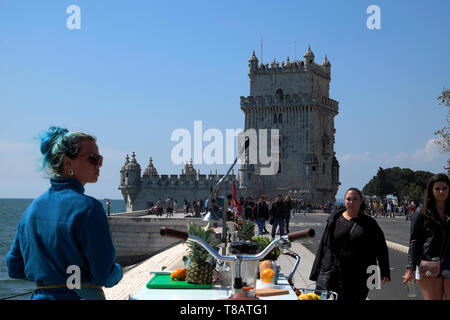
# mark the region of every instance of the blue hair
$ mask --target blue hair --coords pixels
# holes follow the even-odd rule
[[[80,132],[69,132],[69,130],[61,127],[51,126],[40,138],[41,145],[40,150],[43,155],[41,162],[40,169],[48,172],[52,176],[56,178],[62,177],[63,161],[65,155],[74,160],[78,155],[80,151],[79,141],[95,141],[94,137],[88,134]]]

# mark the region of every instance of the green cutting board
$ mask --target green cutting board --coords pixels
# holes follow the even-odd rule
[[[187,283],[186,281],[176,280],[172,280],[169,274],[155,274],[147,284],[146,287],[149,289],[155,288],[156,289],[212,289],[212,284],[206,284],[204,285]]]

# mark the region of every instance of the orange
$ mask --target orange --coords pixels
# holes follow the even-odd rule
[[[268,268],[272,268],[272,261],[270,260],[265,260],[261,262],[260,263],[260,268],[263,269]]]
[[[261,274],[261,280],[266,283],[271,283],[272,281],[272,279],[275,274],[275,273],[272,269],[268,268],[267,268],[263,270]]]
[[[171,279],[174,280],[184,280],[186,277],[186,273],[187,269],[185,268],[181,269],[177,269],[171,273]]]

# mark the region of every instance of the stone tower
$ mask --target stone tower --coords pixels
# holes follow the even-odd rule
[[[331,78],[331,65],[326,55],[321,65],[315,63],[315,56],[309,46],[302,60],[290,61],[289,57],[280,64],[275,60],[270,64],[259,63],[254,51],[249,60],[248,73],[250,80],[250,96],[241,98],[240,106],[245,115],[245,129],[268,129],[268,155],[270,155],[270,129],[279,129],[279,163],[278,172],[273,175],[260,175],[262,166],[259,161],[253,165],[244,161],[239,171],[240,190],[256,197],[263,192],[272,198],[277,194],[290,194],[292,198],[302,199],[313,204],[325,204],[329,201],[334,203],[339,184],[339,164],[335,156],[334,147],[335,137],[334,118],[338,113],[338,102],[329,97],[329,86]],[[262,142],[258,141],[258,149]]]

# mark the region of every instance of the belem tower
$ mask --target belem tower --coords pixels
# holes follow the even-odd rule
[[[314,54],[309,46],[302,60],[290,61],[289,57],[280,64],[274,59],[273,63],[260,64],[254,52],[248,62],[248,75],[250,79],[250,95],[246,97],[240,96],[240,107],[245,115],[245,130],[278,129],[279,136],[277,156],[279,160],[279,164],[273,175],[261,175],[261,168],[265,167],[258,162],[249,164],[247,156],[241,165],[237,176],[233,173],[227,177],[218,195],[225,196],[232,193],[232,180],[235,180],[238,197],[250,195],[255,199],[264,192],[271,200],[278,194],[290,194],[292,199],[301,199],[312,204],[325,204],[329,201],[334,204],[339,184],[339,165],[334,152],[335,135],[334,118],[338,113],[338,102],[329,97],[329,88],[331,77],[331,65],[326,56],[321,64],[314,63]],[[120,188],[126,204],[127,212],[148,209],[151,203],[155,204],[160,199],[164,201],[168,197],[175,198],[181,207],[185,197],[188,201],[207,198],[213,187],[222,176],[216,173],[202,174],[193,168],[192,161],[186,164],[180,175],[159,174],[151,159],[141,175],[141,166],[137,163],[134,152],[130,161],[128,154],[125,163],[120,171]],[[269,140],[267,144],[268,154],[272,153]]]

